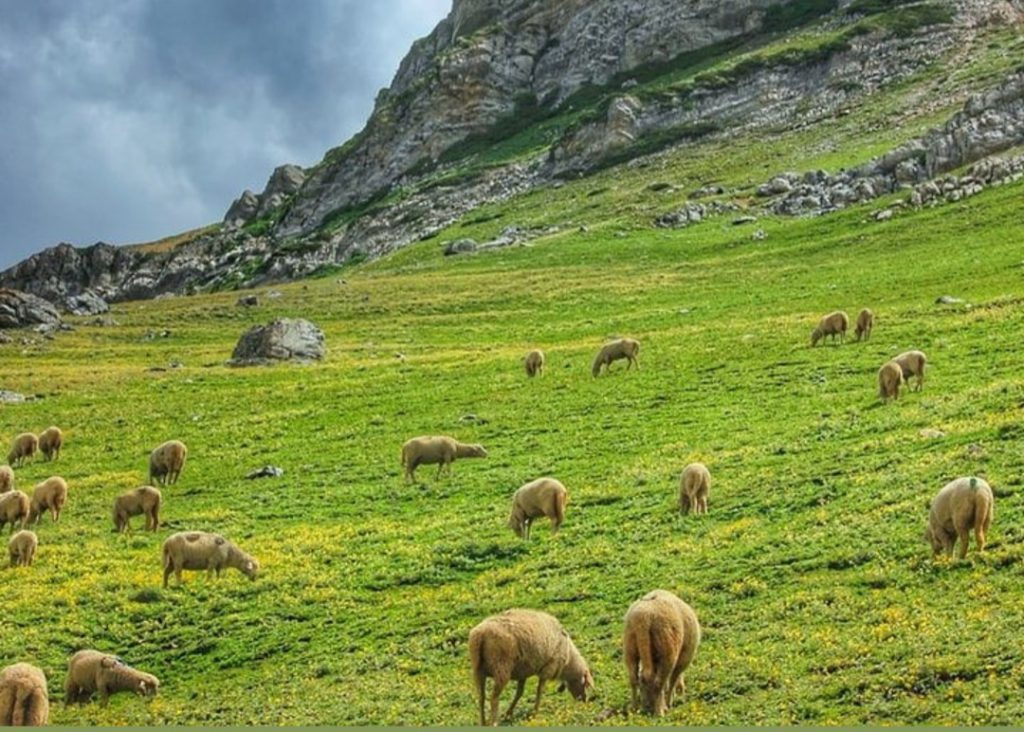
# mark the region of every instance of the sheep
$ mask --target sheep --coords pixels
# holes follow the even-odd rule
[[[68,485],[63,478],[54,476],[36,485],[33,491],[27,524],[38,524],[43,513],[48,509],[51,513],[52,519],[55,523],[59,521],[61,511],[67,501],[68,493]]]
[[[7,458],[7,462],[12,466],[19,467],[24,464],[25,460],[34,456],[38,449],[38,439],[35,434],[29,433],[23,433],[15,437],[10,451]]]
[[[13,470],[10,466],[4,465],[0,467],[0,494],[5,493],[15,488],[15,475]]]
[[[544,351],[537,349],[529,352],[525,359],[525,368],[527,376],[531,378],[542,374],[546,361]]]
[[[817,327],[812,331],[811,338],[811,347],[815,346],[818,341],[830,335],[834,344],[836,335],[840,335],[840,342],[845,342],[845,334],[848,328],[849,323],[849,319],[846,313],[842,311],[835,311],[822,317]]]
[[[172,440],[162,444],[153,450],[150,455],[149,472],[149,483],[155,485],[157,481],[162,485],[172,484],[176,483],[184,466],[187,456],[187,448],[181,441]]]
[[[11,524],[12,535],[16,529],[25,527],[30,511],[30,501],[27,495],[18,489],[0,495],[0,530],[7,523]]]
[[[674,594],[664,590],[653,590],[632,604],[625,615],[625,630],[623,640],[624,658],[630,682],[632,705],[636,708],[642,691],[644,711],[661,717],[672,704],[675,691],[681,696],[685,693],[684,672],[692,663],[701,639],[701,629],[694,610]]]
[[[923,387],[927,359],[925,354],[918,350],[911,350],[898,355],[893,359],[901,368],[903,381],[908,384],[910,375],[916,376],[916,380],[915,391],[920,391]]]
[[[880,369],[878,373],[879,393],[880,400],[886,401],[898,399],[900,386],[902,379],[902,371],[898,363],[894,361],[887,361]]]
[[[38,450],[43,453],[47,461],[58,459],[63,442],[63,433],[57,426],[51,426],[38,436]]]
[[[858,342],[869,340],[873,326],[874,318],[873,312],[867,308],[863,308],[858,315],[855,328],[855,334]]]
[[[143,486],[127,492],[115,499],[113,506],[112,514],[115,530],[120,533],[130,529],[130,518],[141,514],[145,515],[145,530],[156,531],[159,526],[159,512],[162,501],[162,493],[153,486]]]
[[[548,477],[543,477],[526,484],[517,489],[513,497],[511,514],[508,523],[509,527],[521,538],[528,540],[533,521],[537,517],[545,516],[551,519],[552,534],[556,534],[564,520],[568,495],[565,486],[558,480]]]
[[[924,540],[930,544],[936,557],[942,550],[950,557],[958,538],[960,543],[958,555],[960,559],[965,558],[968,548],[970,530],[974,530],[978,552],[983,552],[986,541],[986,534],[994,516],[994,499],[992,489],[985,480],[975,477],[960,477],[946,484],[931,502],[928,521],[924,534]]]
[[[451,464],[457,458],[485,458],[489,455],[481,444],[466,444],[445,436],[422,436],[411,439],[404,443],[401,452],[401,460],[407,482],[413,482],[415,478],[415,470],[421,464],[439,464],[437,478],[440,478],[444,469],[451,476]]]
[[[557,691],[562,691],[567,687],[577,700],[586,702],[588,690],[593,689],[593,678],[586,662],[567,633],[557,619],[547,613],[522,609],[511,609],[486,619],[472,629],[469,635],[469,654],[479,704],[480,724],[486,726],[488,722],[485,712],[486,677],[493,678],[490,706],[490,724],[497,727],[500,695],[510,680],[517,681],[516,692],[504,718],[510,719],[529,677],[538,676],[538,682],[533,714],[538,712],[544,687],[548,680],[557,678],[562,682]]]
[[[641,344],[636,340],[629,338],[622,338],[610,342],[603,346],[597,355],[592,366],[592,376],[597,377],[600,373],[601,367],[604,366],[607,373],[610,369],[610,365],[614,361],[628,358],[627,371],[634,365],[639,369],[637,357]]]
[[[143,697],[153,697],[158,693],[159,681],[155,676],[130,667],[116,656],[93,650],[80,650],[70,658],[68,672],[65,683],[65,708],[74,703],[84,704],[98,692],[102,706],[107,706],[110,695],[124,691],[133,691]]]
[[[707,502],[711,481],[710,472],[704,464],[697,462],[686,466],[682,473],[679,486],[679,503],[681,513],[686,514],[692,510],[695,514],[707,514]]]
[[[25,566],[31,566],[38,544],[38,538],[34,532],[27,530],[21,530],[14,534],[9,541],[10,567]]]
[[[255,558],[240,549],[232,542],[217,534],[202,532],[181,532],[172,535],[165,540],[162,551],[164,571],[163,586],[167,588],[170,575],[174,572],[178,585],[182,583],[181,570],[207,570],[209,576],[215,575],[219,578],[222,570],[230,567],[240,571],[252,580],[256,579],[259,569],[259,563]]]
[[[26,663],[17,663],[0,670],[0,727],[29,726],[44,726],[48,724],[49,710],[49,703],[46,677],[41,669]]]

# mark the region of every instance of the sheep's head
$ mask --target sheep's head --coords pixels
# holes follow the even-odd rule
[[[923,535],[923,540],[931,546],[934,554],[939,554],[943,548],[942,543],[932,530],[931,525],[930,524],[925,527]]]
[[[576,700],[584,702],[593,697],[594,684],[590,669],[584,668],[581,673],[575,672],[565,678],[558,688],[559,693],[567,688]]]
[[[255,558],[249,557],[243,563],[240,569],[250,580],[254,580],[257,578],[259,570],[259,562]]]
[[[157,678],[149,674],[139,672],[139,682],[137,688],[137,693],[142,697],[151,698],[157,695],[159,688],[159,682]]]
[[[12,450],[8,453],[7,460],[8,464],[13,464],[18,457],[16,450]]]
[[[524,529],[523,522],[517,518],[516,514],[514,513],[508,518],[508,525],[518,537],[523,538],[524,534]]]
[[[489,457],[485,448],[480,444],[473,444],[468,446],[468,457],[483,458]]]
[[[811,336],[810,343],[812,347],[816,345],[819,340],[823,337],[823,333],[820,327],[813,329]]]

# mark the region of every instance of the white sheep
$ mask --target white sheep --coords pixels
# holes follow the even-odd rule
[[[630,338],[621,338],[605,344],[599,351],[592,364],[592,374],[595,378],[600,374],[601,368],[605,368],[606,374],[610,369],[611,363],[617,360],[627,359],[627,372],[634,364],[639,370],[639,364],[637,358],[640,348],[640,344],[637,340]]]
[[[904,383],[909,383],[910,376],[915,376],[916,380],[915,391],[920,391],[923,387],[924,378],[927,361],[926,355],[921,351],[917,350],[912,350],[900,354],[893,359],[900,366]]]
[[[902,379],[902,372],[898,363],[894,361],[887,361],[880,369],[878,373],[879,393],[879,398],[885,401],[898,399],[900,386]]]
[[[159,513],[162,502],[162,493],[153,486],[143,486],[127,492],[115,499],[112,511],[112,516],[116,532],[123,532],[130,529],[130,518],[141,514],[145,516],[145,530],[156,531],[159,526]]]
[[[532,377],[542,374],[546,361],[544,351],[537,349],[529,352],[526,357],[524,363],[527,376]]]
[[[25,528],[30,510],[30,501],[28,496],[20,490],[15,490],[0,494],[0,530],[9,522],[11,525],[11,534],[18,528]]]
[[[946,484],[935,497],[930,506],[928,523],[923,537],[931,546],[935,555],[944,552],[951,557],[956,541],[960,542],[958,555],[961,560],[967,555],[970,533],[974,529],[978,553],[984,550],[987,532],[994,516],[994,497],[990,486],[985,480],[975,477],[961,477]]]
[[[157,481],[162,485],[172,484],[176,483],[184,466],[188,452],[186,446],[178,440],[171,440],[160,445],[151,452],[149,466],[149,483],[155,485]]]
[[[510,528],[521,538],[528,539],[534,518],[545,516],[551,520],[552,534],[556,534],[564,521],[568,495],[566,488],[560,481],[549,477],[541,477],[518,488],[513,496],[511,515],[508,522]]]
[[[259,569],[259,563],[255,558],[240,549],[232,542],[217,534],[205,532],[181,532],[172,535],[165,540],[162,551],[164,572],[163,587],[167,588],[170,575],[174,574],[179,585],[182,583],[181,570],[206,570],[209,577],[215,574],[218,578],[224,568],[233,568],[239,570],[252,580],[256,579]]]
[[[38,436],[38,449],[45,457],[47,461],[58,459],[63,443],[63,433],[57,426],[51,426]]]
[[[679,487],[679,503],[681,513],[686,514],[692,510],[695,514],[707,514],[707,502],[711,481],[710,471],[703,463],[695,462],[686,466],[681,475]]]
[[[438,480],[444,471],[451,476],[451,464],[458,458],[485,458],[489,455],[482,445],[462,443],[450,437],[444,436],[422,436],[411,439],[404,443],[401,452],[401,460],[407,482],[413,482],[415,478],[415,470],[419,465],[430,464],[438,464]]]
[[[159,681],[155,676],[130,667],[116,656],[93,650],[82,650],[77,652],[70,658],[68,672],[65,683],[65,707],[75,703],[84,704],[95,694],[99,694],[101,704],[106,707],[110,695],[129,690],[143,697],[152,697],[158,693]]]
[[[0,493],[4,493],[14,489],[15,487],[15,475],[13,469],[9,466],[3,464],[0,468]]]
[[[17,663],[0,670],[0,727],[43,726],[48,725],[49,703],[46,677],[41,669],[26,663]]]
[[[873,330],[874,314],[869,308],[863,308],[858,315],[855,328],[855,333],[857,341],[866,341],[870,339],[872,328]]]
[[[836,335],[839,335],[841,343],[845,341],[845,334],[848,329],[849,319],[846,313],[842,311],[835,311],[822,317],[817,327],[812,331],[811,338],[811,347],[815,346],[819,340],[830,336],[834,344]]]
[[[38,524],[43,513],[48,510],[54,522],[58,522],[63,508],[67,501],[68,495],[68,486],[64,478],[53,476],[35,486],[32,495],[27,523],[33,523]]]
[[[35,434],[29,433],[22,433],[14,438],[11,449],[8,455],[7,462],[12,466],[19,467],[24,464],[25,460],[34,456],[38,449],[38,439]]]
[[[9,554],[11,567],[23,566],[31,566],[38,544],[38,540],[37,536],[34,532],[27,530],[21,530],[14,534],[9,541]]]

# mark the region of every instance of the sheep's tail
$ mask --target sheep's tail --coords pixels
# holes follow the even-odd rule
[[[652,644],[653,629],[645,622],[642,626],[633,630],[634,640],[641,667],[641,679],[647,682],[653,678],[655,671],[654,658]]]
[[[469,648],[474,685],[477,692],[481,725],[486,725],[485,707],[486,685],[486,675],[483,667],[484,659],[484,638],[482,634],[471,634],[469,640]]]

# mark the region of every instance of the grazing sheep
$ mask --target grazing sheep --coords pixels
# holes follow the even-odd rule
[[[458,458],[485,458],[489,455],[482,445],[461,443],[451,437],[441,436],[421,436],[407,441],[402,447],[401,458],[407,482],[413,482],[415,478],[415,470],[419,465],[430,464],[439,464],[437,478],[440,478],[444,469],[451,476],[451,463]]]
[[[564,520],[568,497],[567,490],[561,482],[549,477],[543,477],[528,483],[517,489],[513,497],[511,514],[508,523],[510,528],[521,538],[528,539],[533,520],[538,517],[545,516],[551,519],[552,534],[556,534]]]
[[[858,342],[862,340],[866,341],[870,339],[871,332],[873,327],[874,316],[872,310],[865,308],[859,312],[855,328],[855,334]]]
[[[184,466],[187,455],[187,448],[181,441],[171,440],[160,445],[151,452],[149,470],[149,483],[155,485],[157,481],[162,485],[172,484],[176,483]]]
[[[597,378],[603,365],[606,372],[610,370],[610,366],[613,361],[624,359],[628,359],[627,370],[634,365],[639,369],[637,357],[641,344],[636,340],[629,338],[623,338],[608,343],[601,348],[592,365],[592,375]]]
[[[4,465],[0,467],[0,493],[5,493],[15,488],[15,477],[13,469],[10,466]]]
[[[38,449],[38,439],[35,434],[29,433],[23,433],[15,437],[10,451],[8,455],[7,462],[12,466],[19,466],[23,465],[25,460],[34,456]]]
[[[107,706],[110,695],[124,691],[132,691],[143,697],[153,697],[158,693],[159,681],[155,676],[130,667],[116,656],[93,650],[82,650],[77,652],[70,658],[68,672],[65,684],[65,708],[73,703],[85,704],[94,694],[98,693],[103,706]]]
[[[163,545],[164,587],[168,587],[168,579],[173,571],[179,586],[182,581],[181,574],[183,569],[194,570],[207,570],[209,576],[215,575],[219,578],[223,568],[236,568],[252,580],[256,579],[260,565],[257,560],[237,547],[234,543],[219,535],[205,532],[180,532],[172,535],[166,539]]]
[[[558,678],[562,683],[557,690],[562,691],[567,687],[577,700],[586,701],[587,690],[593,688],[593,678],[584,659],[559,621],[549,614],[533,610],[511,609],[486,619],[472,629],[469,635],[469,649],[472,671],[479,701],[480,724],[489,724],[485,713],[486,677],[494,678],[490,700],[490,723],[497,727],[500,695],[510,680],[518,681],[516,692],[504,718],[509,719],[523,693],[526,680],[533,676],[539,677],[533,713],[538,711],[544,687],[548,680]]]
[[[112,516],[116,531],[120,533],[130,529],[130,518],[141,514],[145,515],[145,530],[156,531],[159,526],[159,512],[162,501],[162,495],[159,490],[151,486],[142,486],[142,487],[129,491],[116,498],[113,505]]]
[[[543,351],[539,350],[532,350],[527,355],[525,359],[525,369],[528,377],[533,377],[542,374],[545,364],[545,355]]]
[[[68,493],[68,485],[63,478],[54,476],[36,485],[32,495],[28,523],[38,524],[43,513],[47,510],[51,511],[52,520],[58,523],[61,511],[67,501]]]
[[[0,670],[0,727],[33,726],[44,726],[48,724],[49,704],[46,678],[42,670],[27,663],[17,663]]]
[[[7,523],[11,524],[12,535],[16,529],[25,527],[30,511],[30,501],[28,496],[20,490],[14,490],[0,495],[0,530]]]
[[[632,604],[626,613],[623,648],[631,689],[632,704],[636,708],[642,691],[644,711],[661,717],[672,704],[674,692],[685,694],[683,674],[694,658],[701,639],[700,625],[693,609],[674,594],[663,590],[654,590]]]
[[[950,482],[942,488],[931,503],[928,522],[923,538],[931,544],[935,556],[943,551],[950,557],[958,538],[960,543],[958,555],[961,560],[967,555],[970,530],[974,530],[978,552],[983,552],[986,541],[986,534],[994,515],[994,497],[990,486],[985,480],[975,477],[961,477]]]
[[[39,435],[38,440],[38,450],[43,453],[47,461],[58,459],[63,442],[63,433],[57,426],[51,426]]]
[[[902,353],[893,359],[901,368],[903,381],[908,382],[911,375],[916,376],[916,383],[915,390],[918,391],[922,389],[924,380],[927,359],[924,353],[918,350],[913,350]]]
[[[812,331],[811,338],[811,347],[815,346],[818,341],[826,337],[830,336],[834,344],[836,335],[840,335],[840,341],[845,343],[845,334],[848,328],[849,323],[849,319],[846,313],[842,311],[836,311],[823,316],[817,327]]]
[[[679,489],[679,501],[681,513],[686,514],[692,510],[695,514],[707,514],[707,502],[711,481],[710,472],[704,464],[697,462],[686,466],[682,472]]]
[[[10,567],[23,566],[31,566],[38,544],[38,538],[34,532],[27,530],[21,530],[14,534],[9,541]]]
[[[902,371],[898,363],[894,361],[889,361],[880,368],[878,373],[879,391],[879,397],[884,401],[886,401],[898,399],[900,386],[902,379]]]

